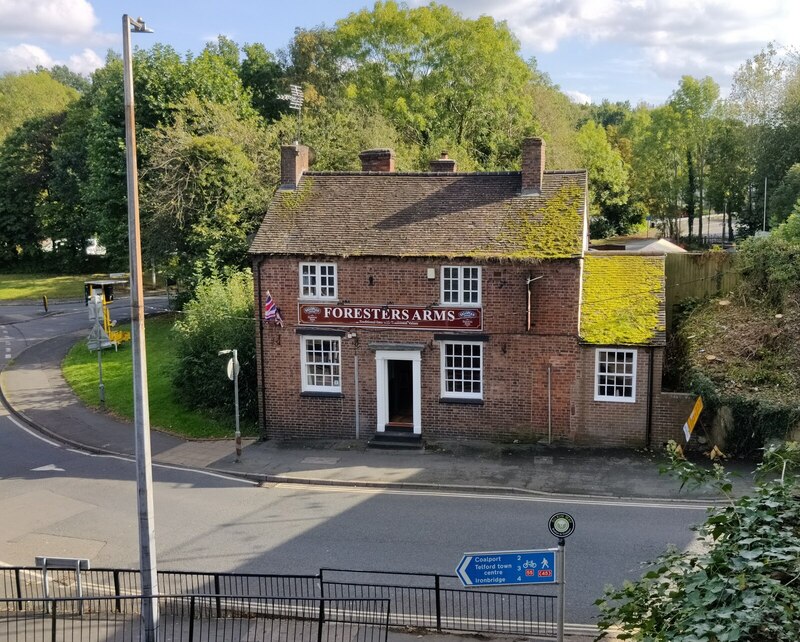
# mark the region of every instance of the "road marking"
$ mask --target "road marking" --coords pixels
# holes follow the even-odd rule
[[[553,497],[526,496],[457,492],[415,490],[411,489],[357,488],[280,482],[270,486],[274,488],[304,490],[308,489],[321,492],[365,494],[420,495],[438,497],[453,497],[471,499],[499,499],[509,501],[556,504],[647,508],[706,511],[713,504],[694,504],[671,502],[628,501],[598,498],[578,498],[565,496]]]
[[[39,472],[54,471],[65,472],[65,469],[58,467],[53,464],[48,464],[50,465],[46,465],[31,469],[32,472]]]
[[[49,439],[30,429],[22,424],[13,417],[9,415],[7,418],[18,427],[33,437],[50,445],[56,448],[62,449],[62,445]]]

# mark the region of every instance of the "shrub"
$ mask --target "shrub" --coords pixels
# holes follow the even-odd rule
[[[234,403],[233,384],[227,377],[225,366],[229,356],[219,356],[218,351],[225,349],[237,349],[240,366],[239,383],[240,415],[245,418],[257,419],[257,385],[253,288],[253,278],[249,269],[203,279],[198,285],[193,298],[185,305],[183,318],[176,323],[178,361],[174,381],[175,386],[190,407],[225,409],[232,412]]]

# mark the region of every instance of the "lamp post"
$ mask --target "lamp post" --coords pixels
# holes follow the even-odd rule
[[[242,453],[239,410],[238,376],[240,368],[239,366],[237,349],[227,349],[218,351],[218,355],[232,354],[228,367],[228,377],[234,381],[235,409],[235,439],[236,463],[240,462]]]
[[[126,14],[122,18],[127,181],[128,224],[131,290],[130,296],[133,374],[134,419],[136,451],[137,493],[142,603],[142,641],[147,642],[157,642],[159,621],[157,576],[155,550],[154,511],[148,394],[147,386],[141,253],[138,192],[132,62],[131,55],[130,32],[151,33],[142,19],[132,19]]]

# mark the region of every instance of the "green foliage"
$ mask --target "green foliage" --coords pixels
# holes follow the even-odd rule
[[[583,292],[580,336],[586,342],[601,345],[625,345],[645,344],[652,341],[656,332],[663,329],[658,320],[659,303],[663,294],[664,259],[638,256],[617,256],[609,257],[585,256],[584,263]]]
[[[712,484],[730,500],[726,506],[710,510],[705,523],[695,529],[703,547],[701,552],[669,550],[651,563],[647,572],[638,581],[625,583],[621,588],[608,587],[603,598],[596,601],[601,611],[599,624],[602,639],[612,626],[621,629],[616,638],[644,642],[792,642],[800,638],[800,505],[800,485],[794,475],[784,481],[760,481],[751,495],[731,500],[732,480],[718,464],[710,470],[704,470],[679,460],[673,445],[671,456],[673,469],[684,483]],[[773,448],[769,456],[771,461],[782,459],[796,460],[796,444],[781,448]]]
[[[770,225],[776,226],[785,221],[792,212],[800,198],[800,163],[796,163],[791,166],[782,180],[774,190],[769,198],[768,212],[770,217]]]
[[[744,282],[744,295],[760,299],[769,305],[780,310],[788,296],[797,293],[800,288],[800,244],[786,241],[783,234],[791,234],[793,224],[777,235],[758,239],[748,239],[740,245],[738,263]]]
[[[791,213],[784,223],[781,224],[778,228],[773,231],[773,236],[783,240],[794,245],[800,245],[800,198],[798,198]]]
[[[61,112],[79,96],[76,91],[53,78],[49,72],[43,71],[14,74],[10,73],[0,76],[0,143],[16,128],[28,120]]]
[[[220,349],[237,349],[241,368],[239,379],[240,411],[243,417],[254,419],[258,416],[256,369],[255,323],[253,296],[253,278],[249,269],[203,279],[197,285],[194,298],[185,306],[185,315],[175,324],[177,361],[172,380],[181,396],[190,407],[227,409],[233,412],[233,385],[226,375],[225,366],[227,358],[217,355]]]
[[[590,120],[580,128],[576,141],[580,156],[580,165],[588,170],[590,201],[590,214],[594,216],[603,215],[607,207],[625,205],[628,201],[628,170],[619,153],[609,143],[604,128]]]

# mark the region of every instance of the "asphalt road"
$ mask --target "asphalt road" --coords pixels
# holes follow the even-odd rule
[[[641,575],[641,563],[654,557],[669,544],[685,549],[695,540],[688,526],[703,520],[705,510],[695,505],[496,496],[281,485],[263,488],[236,479],[157,466],[154,470],[157,556],[159,569],[291,573],[315,573],[320,567],[452,573],[463,552],[554,547],[555,541],[547,531],[547,517],[558,510],[567,510],[576,518],[577,530],[567,543],[567,622],[593,623],[596,600],[605,585]],[[29,566],[35,555],[89,557],[94,566],[136,567],[139,562],[134,463],[120,458],[92,456],[60,447],[31,432],[0,410],[0,563]],[[89,325],[85,307],[72,303],[47,318],[37,318],[37,311],[14,306],[0,307],[1,360],[11,358],[26,346],[43,339]]]

